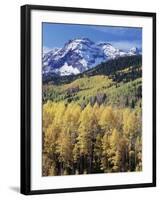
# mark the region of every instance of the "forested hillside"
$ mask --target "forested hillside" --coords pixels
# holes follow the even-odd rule
[[[142,57],[141,55],[137,55],[135,56],[131,56],[121,57],[111,60],[107,61],[96,66],[82,73],[77,75],[61,76],[56,75],[55,73],[43,74],[43,79],[42,77],[43,84],[49,83],[52,84],[61,85],[59,84],[64,84],[72,82],[77,79],[86,76],[91,77],[89,76],[101,75],[105,75],[109,76],[113,75],[118,71],[120,71],[126,68],[126,67],[133,66],[133,68],[134,70],[134,67],[138,67],[142,65]]]
[[[123,57],[103,63],[92,69],[78,75],[59,77],[54,74],[43,78],[43,166],[43,176],[100,173],[119,172],[142,171],[142,136],[141,132],[142,104],[142,56],[131,56],[129,57]]]
[[[124,107],[128,106],[133,108],[137,105],[141,105],[142,89],[141,79],[142,75],[142,70],[141,63],[142,59],[141,56],[133,56],[132,60],[129,60],[129,58],[120,58],[116,60],[106,62],[99,65],[93,69],[86,72],[80,75],[65,77],[59,77],[59,84],[54,83],[55,79],[54,78],[52,82],[43,84],[43,102],[49,100],[57,102],[62,101],[66,103],[75,102],[79,104],[83,108],[89,103],[92,105],[94,105],[96,101],[99,105],[103,104],[108,105],[112,105],[120,107]],[[117,61],[119,63],[116,65]],[[111,65],[109,68],[109,63]],[[133,64],[135,65],[128,65]]]
[[[142,169],[142,161],[141,121],[141,113],[140,109],[131,110],[127,108],[123,109],[114,109],[111,107],[96,104],[92,106],[89,104],[82,110],[80,106],[74,103],[68,104],[67,106],[63,103],[47,102],[43,108],[43,176],[58,175],[76,174],[97,173],[139,171]]]

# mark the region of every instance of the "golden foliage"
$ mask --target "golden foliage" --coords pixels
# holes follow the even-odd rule
[[[95,104],[93,107],[89,104],[83,109],[77,104],[71,103],[67,105],[61,102],[57,103],[48,101],[47,103],[43,105],[43,176],[74,174],[92,173],[113,172],[138,171],[142,170],[142,153],[141,130],[141,112],[135,109],[133,110],[127,108],[123,109],[107,106]]]

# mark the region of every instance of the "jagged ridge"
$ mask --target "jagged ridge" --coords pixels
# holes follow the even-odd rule
[[[120,57],[131,56],[140,54],[140,52],[138,48],[134,47],[129,51],[124,51],[114,47],[113,45],[107,42],[99,43],[95,43],[89,39],[87,38],[79,38],[77,39],[69,40],[64,46],[63,48],[48,50],[44,49],[43,56],[43,74],[55,73],[57,75],[62,76],[79,74],[85,71],[93,68],[99,64],[108,60],[114,59]]]

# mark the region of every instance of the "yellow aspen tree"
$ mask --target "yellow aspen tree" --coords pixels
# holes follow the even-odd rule
[[[102,139],[102,153],[101,164],[101,168],[105,173],[110,172],[109,159],[110,147],[109,136],[106,132],[106,135],[105,133]]]
[[[104,132],[104,133],[111,134],[111,133],[115,126],[115,118],[114,113],[112,107],[105,107],[105,108],[102,113],[100,118],[99,123],[101,127]]]
[[[111,135],[110,134],[109,140],[110,144],[110,148],[108,152],[109,152],[108,155],[109,153],[109,158],[108,160],[110,164],[111,171],[116,172],[120,170],[119,168],[120,164],[120,154],[118,149],[119,145],[119,141],[121,136],[120,137],[120,132],[116,131],[118,130],[114,128]]]
[[[61,175],[65,175],[69,173],[68,171],[71,166],[72,161],[73,163],[72,154],[72,146],[71,139],[70,135],[69,130],[68,128],[63,128],[63,129],[60,134],[57,141],[57,146],[56,151],[58,155],[58,159],[60,164],[60,173]]]

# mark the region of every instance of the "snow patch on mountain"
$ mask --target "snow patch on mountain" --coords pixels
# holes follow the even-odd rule
[[[140,50],[136,47],[132,47],[129,51],[128,53],[129,55],[133,55],[140,54]]]
[[[81,73],[80,72],[78,69],[73,67],[74,66],[68,65],[66,62],[58,71],[61,76],[74,75]]]

